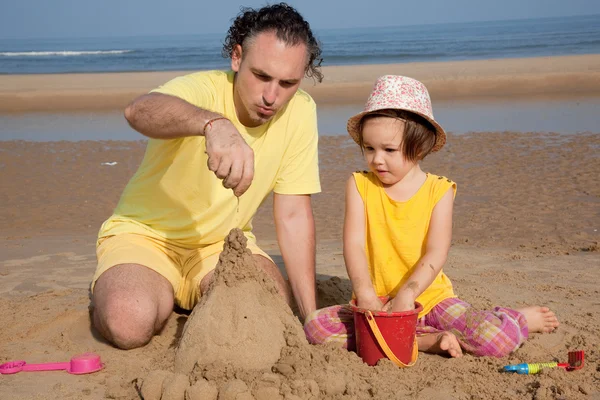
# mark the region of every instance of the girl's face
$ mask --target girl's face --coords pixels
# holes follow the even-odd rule
[[[392,185],[403,179],[418,163],[405,160],[400,147],[402,142],[405,125],[403,121],[393,118],[382,116],[375,116],[369,118],[364,122],[362,127],[363,149],[365,158],[370,170],[375,173],[381,182],[385,185]]]

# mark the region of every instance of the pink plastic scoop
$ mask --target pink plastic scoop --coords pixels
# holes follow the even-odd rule
[[[14,374],[23,371],[44,371],[65,370],[71,374],[86,374],[100,371],[104,366],[100,359],[100,356],[94,353],[85,353],[73,357],[69,362],[31,364],[27,364],[26,361],[19,360],[6,363],[0,365],[0,374]]]

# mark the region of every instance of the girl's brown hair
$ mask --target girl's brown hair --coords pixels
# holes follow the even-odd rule
[[[381,110],[365,115],[361,120],[359,124],[359,144],[362,152],[364,145],[362,131],[365,121],[371,118],[378,117],[386,117],[399,119],[404,121],[404,128],[403,139],[400,148],[402,154],[405,159],[412,162],[424,159],[432,150],[436,142],[436,131],[432,124],[424,118],[416,114],[402,110],[387,109]]]

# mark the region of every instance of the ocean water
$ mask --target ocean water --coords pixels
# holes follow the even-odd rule
[[[471,132],[501,132],[505,131],[528,132],[552,132],[566,135],[585,132],[598,132],[598,122],[597,111],[600,107],[600,97],[581,102],[558,100],[549,100],[541,102],[519,101],[510,100],[489,102],[437,102],[434,108],[436,120],[449,132],[456,134],[463,134]],[[0,114],[0,142],[11,140],[42,141],[119,140],[146,140],[144,136],[129,127],[121,110],[108,112],[44,113],[36,113],[5,115]],[[362,105],[326,106],[319,107],[318,115],[319,136],[347,135],[345,127],[347,119],[362,110]]]
[[[422,61],[439,61],[600,53],[600,15],[587,16],[484,22],[331,30],[316,30],[315,32],[323,47],[323,65],[398,63]],[[227,68],[230,63],[220,55],[225,32],[218,34],[139,37],[0,40],[0,74],[25,74],[91,72],[192,70]]]

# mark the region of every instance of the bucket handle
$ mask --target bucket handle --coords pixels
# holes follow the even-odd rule
[[[370,311],[366,309],[365,315],[371,329],[379,345],[387,357],[398,366],[402,368],[405,367],[409,367],[413,366],[416,362],[418,358],[418,347],[416,334],[414,340],[412,354],[410,363],[406,364],[397,358],[393,352],[389,347],[378,327],[374,317]]]

